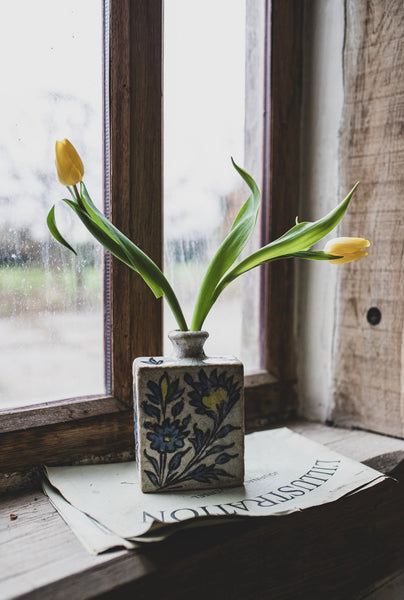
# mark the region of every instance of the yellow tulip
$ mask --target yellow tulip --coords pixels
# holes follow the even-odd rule
[[[370,246],[370,242],[367,240],[362,238],[344,237],[340,237],[328,241],[324,249],[325,253],[343,257],[333,260],[329,260],[330,263],[335,264],[343,264],[357,260],[368,255],[368,253],[363,249]]]
[[[56,165],[58,177],[61,184],[67,186],[74,186],[82,180],[84,172],[83,164],[77,152],[72,144],[66,139],[62,141],[56,141]]]

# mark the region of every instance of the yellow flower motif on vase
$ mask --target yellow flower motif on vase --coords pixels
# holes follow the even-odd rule
[[[332,264],[343,264],[357,260],[369,255],[364,249],[370,246],[370,242],[364,238],[344,237],[340,237],[329,240],[324,248],[324,253],[335,255],[339,257],[334,260],[328,260]]]
[[[202,402],[205,407],[210,410],[214,410],[224,402],[228,401],[228,393],[226,389],[222,387],[218,387],[208,395],[202,397]]]
[[[163,402],[165,400],[167,395],[169,383],[168,378],[169,377],[165,374],[162,379],[161,382],[160,386],[162,398]]]

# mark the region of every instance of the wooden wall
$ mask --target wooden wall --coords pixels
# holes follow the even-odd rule
[[[359,179],[360,183],[342,227],[341,235],[367,237],[372,243],[368,258],[345,266],[341,269],[339,303],[335,352],[335,404],[333,418],[335,422],[398,436],[404,435],[404,328],[404,248],[404,3],[400,0],[346,0],[346,33],[344,53],[344,111],[340,144],[341,189],[349,189]],[[380,322],[376,323],[379,312],[381,316]]]

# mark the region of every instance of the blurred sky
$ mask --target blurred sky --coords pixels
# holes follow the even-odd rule
[[[54,165],[54,146],[56,139],[70,139],[85,160],[87,185],[92,189],[94,200],[101,201],[102,175],[102,0],[14,0],[3,7],[0,23],[0,78],[2,83],[0,101],[0,218],[13,228],[28,226],[35,237],[47,239],[45,220],[47,212],[54,202],[65,195],[66,191],[58,182]],[[80,230],[74,226],[75,236],[81,237]]]
[[[201,230],[208,232],[221,216],[219,197],[239,186],[240,178],[231,164],[231,155],[242,167],[244,150],[245,31],[245,0],[166,0],[164,7],[165,29],[164,33],[165,69],[164,89],[165,105],[165,140],[164,153],[165,195],[168,235],[170,226],[179,229],[184,236],[200,235]],[[184,207],[191,205],[195,208],[191,211],[184,211]]]
[[[85,164],[85,181],[94,201],[101,201],[102,177],[102,0],[13,0],[3,9],[0,24],[0,76],[2,83],[0,103],[0,220],[16,228],[28,225],[35,237],[47,239],[44,217],[51,205],[66,193],[57,181],[54,166],[54,144],[56,139],[68,138],[76,146]],[[165,107],[165,194],[168,237],[172,237],[170,226],[191,237],[209,229],[220,219],[220,197],[240,181],[231,164],[230,157],[243,164],[245,0],[166,0],[164,7],[165,27],[165,75],[164,85]],[[66,210],[60,226],[67,234],[72,230],[73,239],[79,239],[86,235]]]
[[[103,159],[102,152],[103,119],[102,108],[103,89],[102,40],[103,1],[98,0],[0,0],[2,11],[0,25],[0,251],[2,246],[1,231],[5,226],[18,239],[18,231],[27,227],[33,237],[45,241],[51,239],[45,223],[50,206],[67,195],[67,191],[56,179],[54,142],[68,137],[84,160],[85,182],[94,202],[102,206]],[[187,240],[205,238],[209,256],[217,249],[217,231],[223,216],[223,198],[241,187],[241,180],[231,164],[231,156],[243,167],[244,157],[245,19],[245,0],[164,0],[165,29],[164,34],[164,137],[165,240],[181,237]],[[57,222],[63,235],[72,243],[92,239],[73,213],[58,203]],[[195,294],[199,281],[181,269],[182,282],[172,281],[179,296],[187,295],[186,286]],[[241,298],[234,319],[227,306],[218,315],[218,323],[233,319],[226,327],[235,337],[239,335],[234,323],[241,323]],[[164,270],[171,275],[177,258],[169,256]],[[211,331],[214,339],[216,327],[212,324]],[[215,337],[229,341],[225,334]],[[44,251],[45,269],[49,269]],[[237,355],[235,341],[231,347]]]

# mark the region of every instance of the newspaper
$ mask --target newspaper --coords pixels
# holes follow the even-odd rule
[[[64,519],[91,553],[98,553],[114,547],[136,548],[142,543],[159,541],[183,527],[200,526],[224,520],[264,516],[279,516],[334,501],[348,494],[356,493],[385,479],[382,473],[337,453],[285,428],[247,434],[245,450],[245,481],[242,487],[181,492],[145,494],[140,491],[136,462],[66,467],[45,467],[44,491]]]

